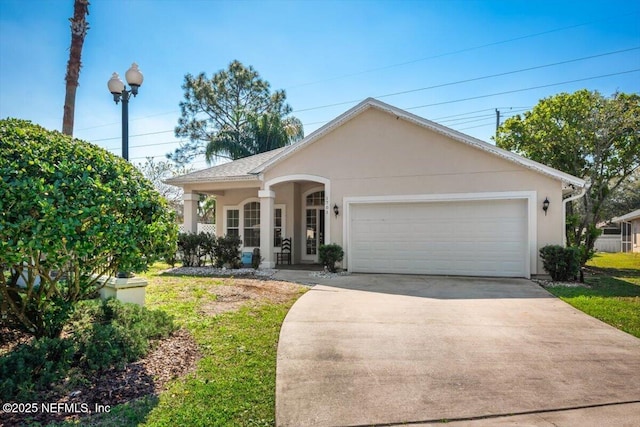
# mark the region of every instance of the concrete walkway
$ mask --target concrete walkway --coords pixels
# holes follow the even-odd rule
[[[485,279],[387,275],[354,275],[330,279],[309,279],[308,273],[298,272],[300,281],[326,283],[315,287],[296,302],[283,323],[277,355],[276,416],[278,426],[359,426],[381,424],[435,425],[446,419],[452,425],[488,425],[636,426],[640,417],[640,340],[609,326],[574,309],[531,282],[523,279]],[[276,276],[277,279],[295,281],[295,277]]]

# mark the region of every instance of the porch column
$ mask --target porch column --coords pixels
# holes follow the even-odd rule
[[[260,254],[263,259],[260,265],[261,268],[275,268],[275,262],[273,258],[273,240],[274,236],[273,221],[275,192],[268,190],[260,190],[258,193],[260,201]]]
[[[189,233],[197,233],[198,214],[198,210],[199,194],[195,193],[184,193],[183,197],[184,203],[184,232]]]

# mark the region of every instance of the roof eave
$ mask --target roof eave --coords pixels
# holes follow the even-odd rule
[[[634,220],[640,218],[640,209],[639,209],[622,216],[613,218],[612,221],[613,222],[617,223],[622,222],[626,222]]]
[[[161,182],[167,184],[177,186],[192,184],[196,184],[214,182],[236,182],[259,181],[259,177],[256,175],[248,175],[244,176],[235,176],[213,177],[205,177],[193,179],[188,179],[172,178]]]

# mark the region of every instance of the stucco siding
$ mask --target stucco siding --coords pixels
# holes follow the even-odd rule
[[[325,136],[283,160],[264,173],[264,182],[283,176],[299,174],[318,175],[331,181],[330,204],[342,206],[345,197],[496,192],[535,191],[539,208],[537,219],[537,236],[538,248],[548,244],[562,244],[563,229],[562,220],[562,191],[560,181],[533,171],[525,167],[442,135],[375,109],[369,109]],[[343,240],[343,226],[342,219],[331,214],[330,241],[341,244]],[[546,216],[542,213],[541,205],[546,196],[551,204]],[[532,274],[543,274],[540,259],[536,268],[532,268]]]

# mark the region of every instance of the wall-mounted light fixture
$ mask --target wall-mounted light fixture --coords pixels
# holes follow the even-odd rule
[[[547,211],[549,207],[550,203],[550,202],[547,197],[546,197],[544,201],[543,200],[542,208],[545,214],[545,216],[547,215]]]
[[[336,217],[337,218],[339,214],[339,208],[337,204],[334,204],[333,210]]]

